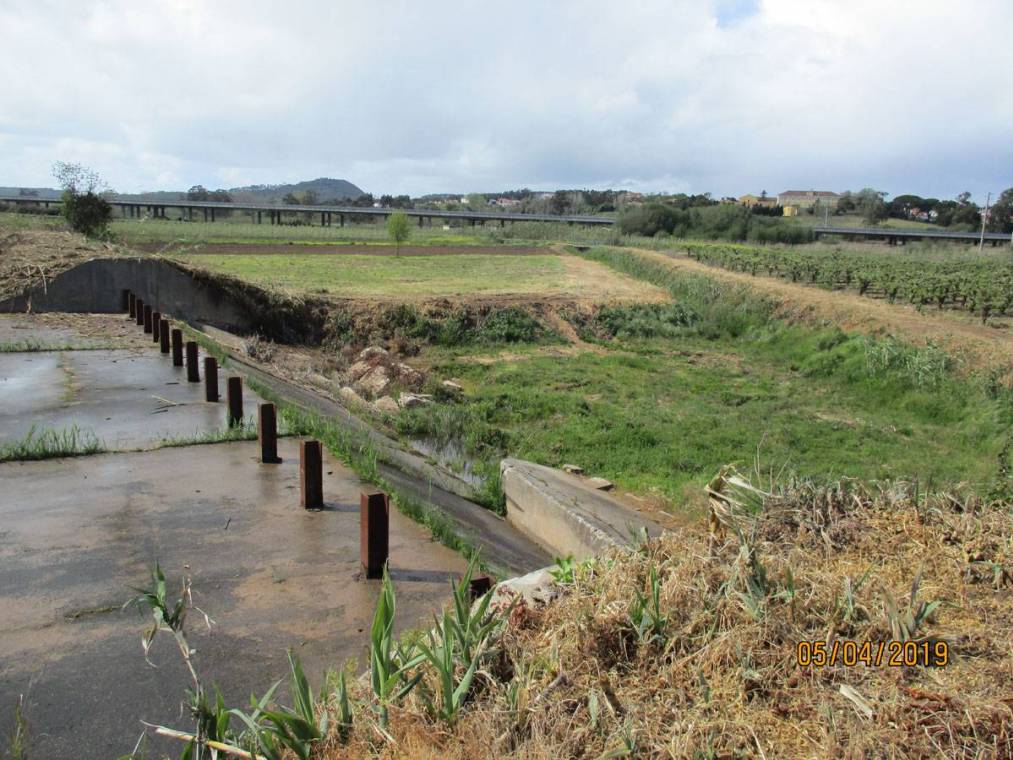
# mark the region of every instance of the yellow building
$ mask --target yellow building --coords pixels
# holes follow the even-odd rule
[[[798,215],[799,211],[799,207],[792,205],[787,205],[783,207],[783,216],[788,217],[793,217]]]
[[[748,208],[757,207],[776,207],[778,198],[766,196],[758,196],[750,194],[742,195],[738,200],[739,204]]]
[[[817,205],[821,208],[828,208],[832,211],[836,210],[840,197],[838,193],[827,191],[805,190],[807,191],[787,191],[780,193],[777,197],[778,205],[783,207],[794,206],[801,210],[811,208]],[[793,215],[785,212],[785,216]]]

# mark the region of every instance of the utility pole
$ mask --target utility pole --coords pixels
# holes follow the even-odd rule
[[[979,245],[979,253],[983,252],[984,237],[985,231],[989,210],[991,193],[989,192],[987,196],[985,210],[982,216],[982,224]]]

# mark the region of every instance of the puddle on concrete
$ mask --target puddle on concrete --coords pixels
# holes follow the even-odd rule
[[[50,388],[57,388],[57,399],[62,382],[59,360],[59,354],[37,353],[0,353],[0,405],[7,407],[18,405],[25,408],[38,408],[40,403],[51,403],[51,394],[47,392]]]
[[[34,427],[37,432],[47,428],[60,431],[74,427],[91,432],[111,450],[130,450],[154,447],[166,440],[189,438],[226,428],[227,412],[224,401],[205,403],[203,383],[187,383],[185,368],[172,366],[171,360],[154,348],[143,350],[103,350],[0,354],[0,443],[22,439]],[[261,398],[247,388],[244,392],[244,415],[252,421]],[[226,372],[221,372],[219,382],[223,399]]]
[[[0,636],[0,705],[9,705],[24,692],[39,757],[106,758],[129,752],[139,735],[139,720],[186,726],[178,711],[187,681],[169,638],[156,643],[152,659],[160,669],[146,665],[139,640],[151,617],[118,609],[133,593],[131,587],[146,584],[149,565],[159,560],[175,593],[182,572],[192,575],[195,601],[216,623],[209,633],[198,614],[191,617],[192,640],[205,678],[219,682],[230,705],[242,706],[252,690],[260,693],[285,674],[285,649],[291,647],[301,657],[316,688],[326,668],[353,657],[362,664],[379,583],[360,577],[358,495],[370,486],[325,452],[324,482],[325,510],[310,513],[300,508],[298,440],[280,440],[281,465],[259,464],[256,441],[0,465]],[[449,597],[448,580],[465,569],[463,558],[431,540],[424,528],[392,509],[390,540],[391,573],[397,593],[399,630],[424,625]],[[179,748],[152,744],[153,756]]]

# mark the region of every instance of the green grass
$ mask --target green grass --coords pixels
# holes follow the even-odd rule
[[[232,275],[263,286],[303,292],[333,294],[345,296],[425,296],[514,292],[534,293],[562,289],[567,278],[562,256],[554,255],[518,255],[476,254],[402,257],[358,255],[327,256],[303,255],[204,255],[179,257],[191,264]]]
[[[604,352],[561,356],[531,350],[487,365],[461,361],[476,352],[467,348],[431,348],[426,356],[438,377],[458,377],[466,387],[468,402],[421,407],[401,414],[397,422],[401,435],[457,442],[471,457],[491,463],[506,454],[557,466],[570,461],[637,493],[656,493],[677,503],[700,488],[723,465],[735,461],[748,468],[758,459],[764,469],[786,469],[817,478],[855,477],[863,479],[919,478],[928,487],[964,481],[986,489],[994,482],[1012,418],[1009,390],[955,376],[950,358],[937,349],[916,350],[896,341],[786,325],[771,316],[771,305],[746,292],[704,278],[675,273],[619,250],[601,249],[588,254],[595,260],[667,287],[685,311],[678,320],[649,318],[632,308],[625,319],[636,329],[625,330],[623,313],[611,313],[609,323],[614,333],[632,336],[603,342]]]
[[[309,224],[289,225],[257,224],[242,220],[238,213],[236,219],[213,222],[188,222],[169,220],[115,220],[109,228],[116,238],[127,244],[149,245],[163,243],[177,249],[199,244],[309,244],[332,245],[363,244],[393,245],[382,222],[349,224],[342,228],[335,223],[330,227]],[[413,223],[406,246],[463,246],[481,244],[484,240],[482,233],[467,227],[445,230],[440,226],[420,228]]]
[[[860,228],[874,227],[890,229],[924,229],[944,231],[948,229],[931,223],[914,220],[891,218],[884,220],[877,225],[871,225],[859,214],[846,214],[838,215],[830,214],[828,226],[835,227]],[[811,226],[816,227],[823,226],[825,219],[823,214],[813,215],[803,213],[794,217],[783,217],[786,222],[803,226]]]
[[[77,351],[86,350],[109,350],[123,347],[111,343],[103,345],[99,344],[48,343],[32,339],[14,341],[0,342],[0,353],[45,352]]]
[[[254,440],[258,438],[257,425],[253,418],[247,418],[241,425],[206,431],[197,431],[193,435],[164,438],[159,441],[157,447],[162,448],[181,447],[193,445],[201,445],[228,442]],[[290,434],[284,424],[279,426],[278,435],[282,436]]]
[[[0,462],[17,461],[32,461],[64,457],[88,455],[105,452],[105,445],[90,431],[80,429],[76,425],[60,430],[48,428],[39,430],[33,426],[22,439],[0,444]]]

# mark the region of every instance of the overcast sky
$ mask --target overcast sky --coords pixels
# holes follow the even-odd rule
[[[608,0],[476,2],[361,0],[40,1],[0,0],[0,185],[50,186],[53,161],[76,161],[97,169],[115,190],[183,189],[198,183],[212,188],[328,177],[348,179],[373,194],[490,191],[512,188],[605,187],[726,195],[790,189],[876,189],[948,197],[969,189],[977,198],[1013,185],[1013,0]]]

